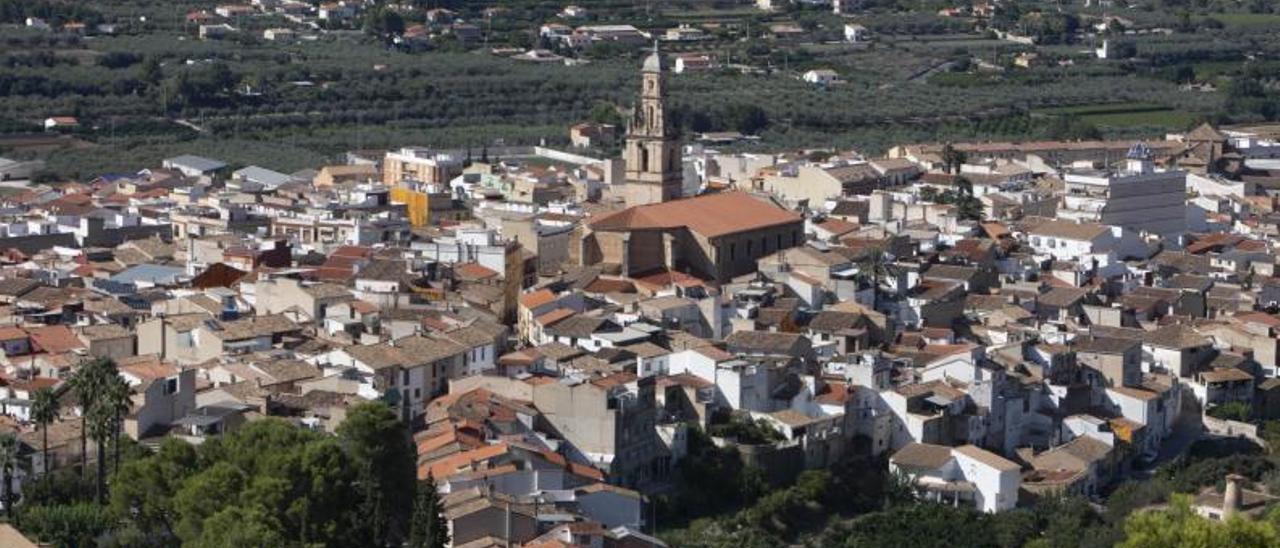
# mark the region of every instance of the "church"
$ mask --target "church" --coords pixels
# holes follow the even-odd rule
[[[624,192],[627,208],[589,219],[578,243],[581,265],[608,265],[624,276],[637,277],[660,272],[680,272],[718,283],[755,271],[758,258],[805,243],[803,217],[769,199],[742,192],[727,192],[682,198],[682,153],[677,131],[670,126],[665,112],[666,93],[663,56],[656,50],[644,61],[640,99],[630,120],[624,151],[625,175]]]
[[[665,111],[666,88],[664,72],[666,68],[663,58],[655,46],[654,52],[644,61],[642,75],[642,87],[640,97],[628,126],[628,132],[623,153],[626,179],[625,197],[628,207],[665,202],[681,197],[683,182],[683,170],[680,146],[677,131],[669,125]]]

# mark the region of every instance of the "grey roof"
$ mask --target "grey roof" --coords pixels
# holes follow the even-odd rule
[[[658,50],[657,42],[655,41],[652,53],[646,58],[643,64],[643,71],[648,72],[662,72],[665,67],[664,59],[662,55]]]
[[[42,285],[39,281],[25,278],[5,278],[0,280],[0,295],[16,297],[23,295]]]
[[[166,165],[187,168],[202,172],[216,171],[223,168],[227,165],[223,162],[216,160],[193,155],[181,155],[163,160]]]
[[[1037,303],[1043,305],[1061,308],[1070,306],[1082,299],[1088,294],[1088,290],[1079,288],[1073,288],[1055,287],[1037,298]]]
[[[375,259],[371,261],[356,273],[356,279],[363,280],[388,281],[394,281],[398,282],[410,278],[407,263],[402,260]]]
[[[236,171],[232,173],[233,178],[259,183],[266,187],[275,187],[295,180],[293,176],[257,166],[249,166]]]
[[[931,278],[964,281],[970,280],[976,276],[978,272],[977,267],[947,264],[934,264],[921,275],[926,278]]]
[[[110,281],[122,283],[130,283],[145,282],[160,285],[176,283],[178,278],[186,274],[185,269],[178,267],[150,264],[140,264],[129,268],[111,277]]]
[[[809,327],[811,330],[819,332],[834,332],[859,326],[863,320],[863,315],[858,313],[841,311],[825,310],[816,315],[810,322]]]
[[[735,331],[724,340],[732,352],[742,351],[775,354],[788,354],[797,349],[801,340],[806,338],[802,335],[791,333],[784,333],[761,331]]]
[[[1082,352],[1109,354],[1116,354],[1123,353],[1134,347],[1139,345],[1138,341],[1126,339],[1102,337],[1082,337],[1076,341],[1077,351]]]
[[[951,459],[951,447],[930,444],[911,442],[904,446],[897,452],[890,457],[890,461],[898,467],[913,470],[937,470],[946,465]]]
[[[618,326],[611,321],[604,318],[575,315],[557,323],[548,330],[558,336],[568,337],[587,338],[598,332],[617,330]]]

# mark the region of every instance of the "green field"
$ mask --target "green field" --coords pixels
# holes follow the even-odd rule
[[[1117,128],[1137,126],[1166,128],[1171,129],[1184,129],[1201,120],[1202,116],[1191,113],[1169,110],[1160,110],[1158,111],[1147,111],[1125,112],[1094,114],[1082,116],[1082,120],[1104,129],[1109,128]]]
[[[1034,114],[1038,116],[1070,116],[1103,129],[1141,127],[1180,130],[1188,127],[1203,119],[1203,115],[1179,110],[1162,105],[1143,103],[1118,103],[1116,104],[1078,106],[1036,110]]]
[[[196,40],[182,15],[211,3],[198,0],[102,0],[93,3],[108,21],[134,21],[116,36],[79,37],[30,31],[11,15],[0,14],[0,58],[0,133],[38,133],[38,122],[48,116],[77,115],[82,125],[75,135],[95,148],[74,154],[0,150],[20,157],[45,156],[51,171],[66,177],[90,177],[100,172],[134,169],[178,152],[201,152],[236,164],[253,163],[288,172],[352,149],[406,146],[478,147],[487,143],[564,145],[569,125],[591,116],[601,104],[625,110],[634,102],[642,49],[612,48],[579,52],[583,65],[529,64],[491,55],[487,46],[534,47],[537,26],[556,19],[559,5],[521,0],[503,3],[508,10],[493,20],[491,42],[463,45],[443,37],[422,48],[390,48],[381,37],[359,32],[321,32],[317,39],[288,43],[264,42],[257,31],[224,40]],[[1263,60],[1280,58],[1280,42],[1266,33],[1277,16],[1220,15],[1226,29],[1133,37],[1147,63],[1100,62],[1085,54],[1090,42],[1032,47],[991,39],[969,20],[937,16],[933,9],[900,11],[869,9],[852,20],[870,28],[874,41],[862,46],[839,43],[846,19],[816,8],[763,14],[748,6],[703,0],[640,3],[634,0],[585,0],[592,18],[574,24],[632,23],[658,35],[680,23],[739,22],[713,30],[711,40],[663,47],[672,55],[688,49],[708,52],[718,60],[755,69],[744,75],[732,70],[673,75],[670,82],[671,117],[683,132],[744,131],[762,138],[739,147],[760,150],[847,146],[874,155],[902,142],[1076,138],[1083,134],[1155,136],[1212,115],[1251,121],[1265,115],[1270,86],[1261,86],[1249,100],[1226,103],[1226,93],[1182,92],[1174,72],[1190,65],[1201,79],[1242,74],[1246,50]],[[1076,59],[1074,66],[1049,63],[1028,69],[984,71],[971,61],[1011,67],[1014,54],[1029,49]],[[809,69],[834,69],[845,84],[826,88],[806,84],[798,77]],[[808,32],[794,41],[769,38],[767,23],[794,22]],[[1174,18],[1123,10],[1146,24],[1176,24]],[[245,29],[282,24],[276,17],[246,20]],[[484,3],[458,8],[467,20],[477,21]],[[1254,73],[1274,73],[1272,61],[1253,61]],[[199,135],[174,123],[178,119],[200,126]],[[1091,129],[1052,123],[1068,117]]]
[[[1224,13],[1222,14],[1213,14],[1212,18],[1222,22],[1227,27],[1255,29],[1266,27],[1280,26],[1280,15],[1276,14],[1230,13]]]

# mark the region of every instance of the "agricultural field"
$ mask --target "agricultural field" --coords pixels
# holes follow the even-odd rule
[[[23,28],[15,21],[0,21],[0,133],[23,135],[40,131],[39,122],[49,116],[77,116],[82,122],[73,135],[93,147],[77,154],[0,145],[0,156],[45,157],[54,177],[88,177],[196,146],[230,161],[288,170],[353,149],[416,145],[450,147],[566,142],[568,125],[612,111],[625,112],[633,100],[642,49],[612,47],[558,52],[579,62],[574,65],[520,62],[494,53],[538,46],[539,25],[556,20],[560,5],[523,1],[471,5],[449,4],[463,20],[483,21],[481,42],[463,43],[445,34],[418,48],[401,47],[367,21],[309,32],[310,39],[287,42],[264,41],[261,29],[290,24],[275,14],[236,21],[243,32],[221,40],[198,40],[186,14],[214,6],[208,1],[105,0],[74,12],[76,17],[118,24],[114,34],[79,35]],[[1251,122],[1279,115],[1272,90],[1280,40],[1268,32],[1271,14],[1225,13],[1179,17],[1138,10],[1116,10],[1135,25],[1190,25],[1187,31],[1116,34],[1109,39],[1134,58],[1097,60],[1091,52],[1104,36],[1055,37],[1035,46],[997,38],[990,27],[1004,22],[938,16],[934,10],[872,3],[867,10],[845,18],[816,8],[765,13],[741,2],[579,1],[592,15],[572,24],[629,24],[658,35],[681,23],[708,28],[708,40],[663,45],[671,53],[700,52],[734,68],[671,77],[674,121],[687,133],[735,130],[760,136],[746,148],[854,147],[873,154],[908,140],[1064,138],[1097,135],[1156,136],[1202,120]],[[800,81],[805,70],[834,69],[842,81],[824,88]],[[868,44],[842,43],[845,22],[864,24],[874,37]],[[803,29],[802,36],[779,38],[770,30],[779,23]],[[1029,68],[1014,66],[1015,56],[1034,53],[1043,59]],[[1108,15],[1100,11],[1080,10],[1080,26]],[[1258,81],[1256,88],[1233,84],[1243,75]],[[1021,10],[1035,9],[1037,2],[1018,2]],[[57,6],[52,0],[32,0],[40,6]],[[429,24],[413,17],[400,24]]]

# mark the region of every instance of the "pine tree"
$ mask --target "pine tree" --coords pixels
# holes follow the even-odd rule
[[[443,513],[443,509],[434,478],[429,475],[425,481],[419,482],[415,500],[409,542],[410,548],[444,548],[450,540],[446,522]]]

